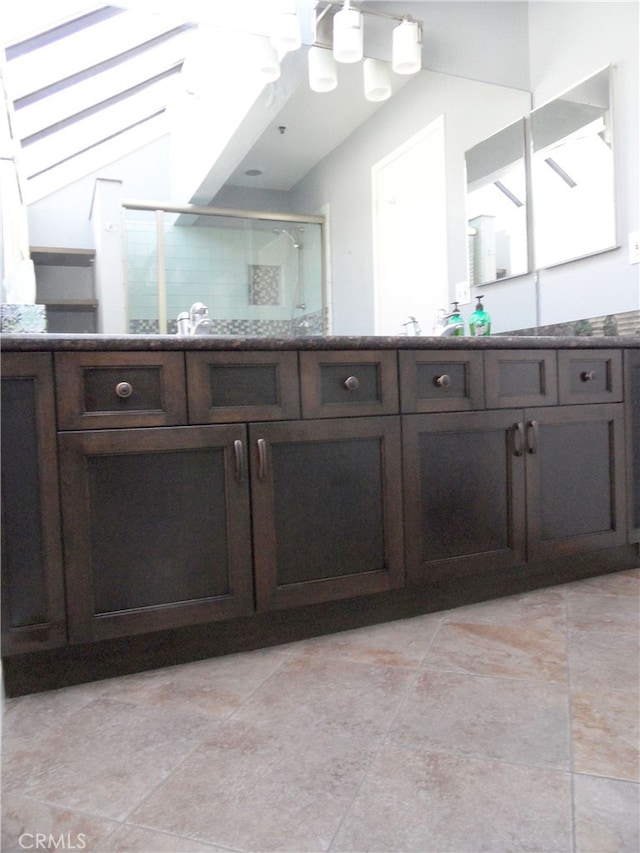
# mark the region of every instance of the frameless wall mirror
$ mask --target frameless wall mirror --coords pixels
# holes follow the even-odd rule
[[[525,123],[522,119],[481,142],[465,153],[467,188],[467,216],[469,259],[469,282],[478,285],[528,272],[526,175],[525,158]]]
[[[611,136],[611,83],[612,69],[608,67],[553,101],[531,113],[533,227],[536,268],[546,267],[616,247],[613,146]]]

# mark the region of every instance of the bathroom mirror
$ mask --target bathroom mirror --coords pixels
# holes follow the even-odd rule
[[[465,153],[467,191],[466,195],[469,272],[469,282],[478,285],[526,273],[529,268],[527,237],[527,204],[525,154],[525,123],[523,118],[476,145]]]
[[[533,111],[531,116],[532,160],[533,235],[536,268],[543,268],[616,247],[614,176],[614,160],[611,129],[611,68],[608,67],[549,103]]]

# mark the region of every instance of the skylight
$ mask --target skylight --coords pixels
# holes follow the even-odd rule
[[[6,57],[3,73],[6,89],[13,107],[12,122],[13,134],[20,144],[19,168],[26,185],[27,202],[33,201],[121,157],[170,131],[170,114],[185,61],[195,51],[201,50],[203,32],[194,40],[198,28],[219,34],[209,40],[208,62],[211,78],[219,82],[214,105],[209,90],[206,105],[221,126],[227,117],[237,124],[237,110],[243,103],[242,92],[235,100],[230,70],[238,60],[239,38],[248,32],[266,34],[274,0],[246,0],[230,3],[195,0],[127,0],[106,5],[78,0],[24,0],[3,11],[2,32]]]

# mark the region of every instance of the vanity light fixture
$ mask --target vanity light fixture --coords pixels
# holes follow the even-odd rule
[[[362,12],[355,8],[351,7],[350,0],[344,0],[344,5],[341,11],[336,13],[333,20],[333,57],[337,62],[348,63],[357,63],[363,58],[363,19]]]
[[[257,64],[260,72],[263,78],[266,82],[273,82],[279,79],[281,73],[278,52],[269,39],[261,36],[257,36],[256,53]]]
[[[392,39],[392,66],[395,73],[402,74],[414,74],[422,68],[422,47],[423,35],[420,23],[405,17],[398,26],[394,28]]]
[[[301,45],[301,34],[297,11],[297,4],[296,0],[281,0],[281,10],[275,19],[271,35],[271,43],[276,50],[282,53],[297,50]]]
[[[309,83],[312,91],[323,93],[332,91],[336,88],[338,83],[336,62],[331,51],[325,48],[317,46],[313,46],[309,48],[308,57]]]
[[[364,58],[364,17],[369,16],[386,18],[396,22],[391,41],[391,62],[368,57],[363,64],[364,91],[367,101],[383,101],[392,94],[391,70],[403,75],[416,74],[422,67],[423,26],[421,22],[406,14],[399,14],[353,5],[352,0],[318,0],[315,11],[315,41],[308,51],[309,84],[312,91],[321,93],[332,92],[338,85],[337,63],[355,64]],[[297,0],[280,0],[280,11],[274,23],[270,44],[277,55],[261,63],[261,69],[268,82],[279,78],[279,62],[277,73],[275,67],[279,55],[301,47],[301,35],[297,11]]]
[[[370,58],[366,58],[363,66],[364,80],[364,93],[367,100],[373,102],[377,102],[385,100],[390,97],[392,92],[391,81],[391,77],[388,63],[381,60]]]

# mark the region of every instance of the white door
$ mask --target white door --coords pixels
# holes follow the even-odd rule
[[[444,149],[444,117],[441,116],[381,161],[372,167],[373,195],[375,306],[376,335],[396,335],[412,328],[404,325],[410,316],[417,318],[423,334],[431,334],[437,311],[448,306],[447,231],[445,162]]]

